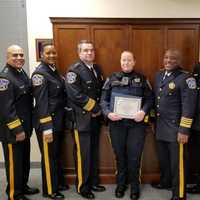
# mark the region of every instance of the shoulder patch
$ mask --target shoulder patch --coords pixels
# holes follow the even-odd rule
[[[3,73],[8,73],[8,68],[6,66],[3,70]]]
[[[4,91],[8,89],[8,86],[10,82],[8,82],[10,81],[4,78],[0,78],[0,91]]]
[[[75,82],[77,78],[77,74],[73,72],[68,72],[67,75],[66,79],[67,77],[67,83],[71,84]]]
[[[196,89],[197,85],[196,87],[196,80],[192,77],[188,78],[187,77],[186,82],[187,84],[190,89]]]
[[[34,74],[32,78],[32,82],[33,86],[38,86],[42,85],[44,80],[44,76],[40,74]]]
[[[185,71],[187,70],[180,69],[181,72],[187,74],[189,74],[189,71]]]

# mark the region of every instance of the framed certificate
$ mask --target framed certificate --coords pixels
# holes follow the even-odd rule
[[[132,119],[134,114],[140,110],[141,108],[142,99],[141,97],[137,97],[129,95],[122,95],[117,93],[113,93],[112,96],[113,112],[116,113],[123,118]]]

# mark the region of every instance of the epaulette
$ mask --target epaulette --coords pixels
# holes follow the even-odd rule
[[[69,67],[69,69],[74,70],[78,67],[79,67],[81,63],[79,62],[77,62],[73,64]]]
[[[42,64],[39,64],[36,68],[34,72],[35,73],[43,73],[44,72],[45,74],[45,69],[44,69]]]
[[[114,72],[112,75],[112,77],[114,77],[118,79],[122,78],[123,75],[122,72]]]
[[[138,72],[134,72],[136,73],[134,74],[143,80],[145,79],[145,76],[142,74]]]
[[[6,66],[2,71],[2,73],[3,73],[7,74],[9,70]]]
[[[180,72],[187,74],[189,74],[191,72],[181,69],[180,68]]]

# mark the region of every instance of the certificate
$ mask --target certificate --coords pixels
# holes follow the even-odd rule
[[[142,99],[141,97],[137,97],[126,95],[115,95],[114,98],[113,112],[117,114],[123,118],[132,119],[133,119],[133,115],[141,109],[141,105]]]

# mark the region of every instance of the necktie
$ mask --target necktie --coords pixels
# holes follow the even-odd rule
[[[93,67],[90,67],[90,69],[96,78],[97,78],[97,74]]]

